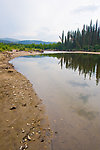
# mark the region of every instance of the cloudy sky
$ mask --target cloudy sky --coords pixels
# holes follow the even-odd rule
[[[98,18],[100,24],[100,0],[0,0],[0,38],[6,37],[20,39],[32,39],[48,41],[58,41],[59,39],[59,35],[61,35],[63,29],[66,33],[69,30],[75,30],[79,27],[81,29],[84,23],[89,25],[91,18],[95,24],[95,22]]]

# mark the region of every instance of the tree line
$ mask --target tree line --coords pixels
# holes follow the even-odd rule
[[[62,50],[62,46],[61,42],[56,43],[44,44],[21,44],[7,43],[0,43],[0,51],[10,51],[14,50],[23,51],[33,51],[37,50],[35,51],[48,50]]]
[[[100,26],[98,26],[98,21],[97,19],[96,24],[93,24],[92,21],[91,19],[89,27],[88,25],[83,25],[83,28],[80,32],[79,27],[77,30],[73,31],[68,31],[66,35],[65,34],[63,30],[62,34],[63,35],[58,37],[60,38],[62,45],[62,49],[69,50],[73,50],[75,49],[80,50],[95,51],[100,50]]]
[[[6,43],[0,43],[0,51],[6,51],[4,50],[12,51],[13,49],[20,50],[24,50],[28,51],[33,50],[31,51],[36,50],[40,51],[43,50],[48,50],[46,49],[53,50],[70,50],[71,52],[71,50],[75,51],[73,50],[95,51],[100,51],[100,26],[98,26],[98,21],[97,19],[96,24],[93,24],[91,19],[89,27],[88,25],[83,25],[83,28],[80,32],[79,27],[77,30],[73,31],[68,31],[66,35],[64,32],[65,31],[63,31],[61,36],[59,36],[60,40],[60,42],[47,44],[22,44]]]

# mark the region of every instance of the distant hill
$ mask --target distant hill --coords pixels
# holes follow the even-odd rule
[[[57,43],[55,42],[49,42],[36,40],[23,40],[21,41],[16,39],[8,38],[0,38],[0,43],[9,43],[22,44],[44,44]]]
[[[12,42],[5,40],[0,39],[0,43],[7,43],[5,44],[9,43],[13,43]]]
[[[0,38],[0,41],[6,41],[11,43],[12,42],[18,42],[19,40],[11,38]]]
[[[35,40],[25,40],[17,42],[20,44],[46,44],[55,43],[53,42],[48,42]]]

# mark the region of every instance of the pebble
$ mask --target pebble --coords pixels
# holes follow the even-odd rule
[[[25,133],[25,131],[26,130],[22,129],[22,133]]]
[[[41,142],[44,142],[44,139],[41,139]]]
[[[31,138],[28,134],[27,138],[30,142],[31,140]]]
[[[39,135],[41,132],[42,131],[38,131]]]
[[[28,141],[26,140],[28,139],[24,139],[24,142]]]
[[[28,146],[26,142],[24,146],[20,146],[19,150],[20,148],[20,150],[24,150],[28,148]]]
[[[57,130],[56,132],[55,130],[55,134],[58,134]]]
[[[27,106],[26,105],[26,103],[22,104],[23,107]]]
[[[32,140],[35,141],[35,139]]]
[[[12,73],[13,71],[14,70],[10,69],[9,68],[8,73]]]
[[[34,132],[31,133],[34,135]]]
[[[12,110],[16,109],[16,106],[14,106],[9,109]]]
[[[41,111],[43,110],[41,108],[37,108]]]
[[[21,147],[18,149],[23,150],[23,146],[19,146]]]
[[[29,122],[28,124],[27,122],[27,126],[30,126]]]
[[[28,147],[28,144],[26,142],[25,144],[25,149],[29,148]]]

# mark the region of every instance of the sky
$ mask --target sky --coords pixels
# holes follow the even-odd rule
[[[81,30],[83,26],[83,24],[89,25],[92,18],[94,24],[98,18],[99,24],[100,22],[100,0],[0,0],[0,38],[13,38],[21,40],[28,40],[26,39],[33,40],[31,39],[36,40],[51,41],[51,42],[55,41],[59,41],[59,35],[61,35],[63,30],[64,30],[66,35],[68,30],[75,30],[79,27]]]

